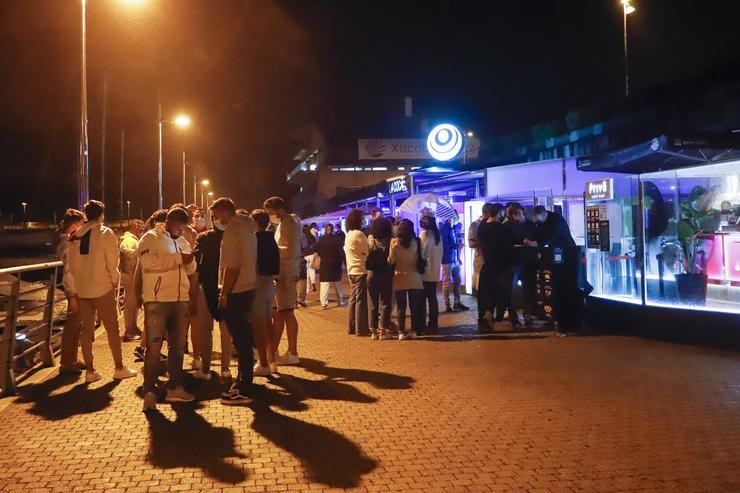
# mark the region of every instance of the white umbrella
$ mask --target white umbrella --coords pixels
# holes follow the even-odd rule
[[[430,214],[436,217],[437,221],[444,221],[447,219],[458,219],[458,215],[450,202],[432,193],[425,193],[412,195],[405,200],[399,208],[399,211],[411,214]]]

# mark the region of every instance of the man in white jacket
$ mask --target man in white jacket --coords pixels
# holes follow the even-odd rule
[[[70,236],[68,250],[68,267],[65,271],[64,285],[67,296],[76,300],[81,321],[80,343],[85,364],[87,369],[85,379],[88,384],[103,378],[95,371],[92,350],[96,318],[96,312],[104,326],[115,364],[114,379],[122,379],[135,376],[137,372],[123,366],[121,344],[115,295],[119,279],[118,263],[119,255],[117,239],[112,230],[103,225],[105,205],[101,201],[91,200],[84,205],[84,211],[87,221]]]
[[[195,397],[183,389],[183,362],[189,316],[189,305],[192,312],[197,291],[197,273],[192,250],[182,233],[190,221],[185,209],[174,207],[168,211],[166,221],[143,235],[139,243],[138,253],[142,279],[142,295],[144,303],[146,348],[144,371],[144,411],[155,410],[157,401],[156,386],[160,366],[160,353],[165,334],[168,342],[168,358],[167,362],[169,381],[166,398],[166,402],[191,402]]]

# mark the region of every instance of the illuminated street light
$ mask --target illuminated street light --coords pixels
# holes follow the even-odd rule
[[[623,36],[624,54],[625,76],[625,97],[629,97],[629,74],[628,41],[627,20],[627,16],[635,12],[636,8],[631,4],[631,0],[621,0],[623,8]]]
[[[21,202],[21,204],[23,208],[23,221],[24,227],[27,227],[27,209],[28,203],[24,202]]]
[[[147,1],[145,0],[118,0],[125,5],[133,7],[138,7],[142,5]]]
[[[204,186],[208,186],[210,183],[211,182],[207,179],[203,179],[201,182],[201,185]]]
[[[127,218],[129,219],[131,218],[131,214],[130,210],[131,202],[130,200],[126,200],[127,208]]]
[[[204,191],[204,187],[206,187],[210,184],[210,180],[206,179],[204,179],[200,182],[201,184],[201,202],[200,200],[201,207],[205,207],[206,206],[205,202]]]
[[[186,128],[190,126],[192,122],[191,118],[189,116],[180,114],[182,115],[175,116],[177,117],[173,120],[173,122],[177,127],[182,128]]]
[[[473,136],[475,135],[473,131],[470,130],[466,132],[466,136],[469,138],[475,137]]]

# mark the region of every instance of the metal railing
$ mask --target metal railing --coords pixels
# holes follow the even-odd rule
[[[61,343],[62,324],[66,310],[66,300],[62,290],[57,288],[61,278],[62,262],[57,261],[0,269],[0,352],[0,396],[17,394],[17,383],[28,377],[32,372],[40,368],[54,366],[54,354],[60,349]]]

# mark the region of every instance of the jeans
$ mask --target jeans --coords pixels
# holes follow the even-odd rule
[[[423,310],[424,291],[420,289],[415,289],[411,290],[403,290],[395,291],[397,320],[399,333],[407,332],[405,323],[406,319],[407,297],[411,315],[411,330],[418,333],[423,331],[424,325],[424,308]]]
[[[255,290],[250,290],[238,293],[229,293],[227,303],[222,315],[237,352],[238,362],[238,372],[236,384],[241,394],[247,396],[251,395],[253,375],[254,358],[253,349],[253,334],[249,317],[255,296]]]
[[[370,306],[370,316],[369,325],[372,332],[376,332],[378,329],[389,330],[391,322],[392,292],[393,271],[388,270],[384,271],[370,271],[368,275],[368,287]]]
[[[199,339],[198,348],[199,354],[193,354],[194,357],[199,356],[202,361],[202,371],[206,372],[210,371],[213,348],[213,340],[214,318],[208,307],[206,295],[202,285],[200,285],[198,291],[198,296],[196,302],[197,310],[195,315],[191,317],[191,329],[193,332],[193,337]],[[221,348],[221,370],[229,369],[232,351],[232,343],[227,331],[225,322],[219,321]]]
[[[348,330],[349,334],[355,334],[361,336],[369,335],[368,324],[367,285],[367,274],[349,276],[350,284],[350,292],[348,316]]]
[[[297,302],[301,303],[305,303],[307,295],[307,279],[299,279],[297,283]]]
[[[425,313],[428,305],[428,315],[429,313],[427,328],[429,332],[436,332],[438,328],[438,321],[439,309],[437,295],[437,282],[423,282],[424,291],[424,297],[422,301]]]
[[[146,350],[144,368],[144,392],[154,392],[160,367],[160,354],[165,335],[168,342],[168,354],[167,367],[169,375],[168,388],[173,389],[183,384],[183,362],[189,316],[187,302],[149,302],[144,304],[145,322]]]
[[[460,264],[455,263],[453,264],[442,264],[442,270],[443,284],[442,288],[443,292],[443,297],[446,307],[450,307],[450,284],[452,284],[453,290],[453,296],[454,304],[460,304],[461,286]]]

